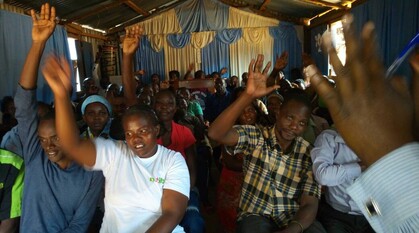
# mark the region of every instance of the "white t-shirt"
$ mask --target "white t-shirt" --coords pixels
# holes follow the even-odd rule
[[[96,163],[93,167],[94,170],[102,170],[106,179],[105,192],[105,214],[100,232],[118,233],[133,232],[145,232],[161,215],[161,202],[163,189],[170,189],[179,192],[188,197],[189,197],[190,182],[188,169],[185,160],[180,153],[168,149],[159,145],[156,154],[149,158],[141,158],[134,154],[124,142],[108,140],[97,138],[95,141],[97,154],[96,159]],[[182,227],[178,225],[173,232],[184,232]]]

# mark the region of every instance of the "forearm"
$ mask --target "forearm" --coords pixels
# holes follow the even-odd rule
[[[46,41],[42,42],[33,42],[25,61],[21,75],[19,83],[25,89],[32,89],[36,88],[37,82],[37,80],[38,70],[41,58],[45,47]]]
[[[233,146],[238,142],[228,141],[226,140],[229,133],[233,126],[245,107],[249,105],[253,101],[253,97],[244,92],[240,96],[236,101],[235,101],[220,114],[214,121],[210,126],[208,132],[208,136],[213,139],[228,146]]]
[[[146,232],[147,233],[168,233],[172,232],[174,228],[178,225],[182,218],[184,213],[165,213],[167,214],[162,214],[157,220]]]
[[[124,96],[126,100],[127,106],[131,106],[137,104],[137,100],[135,92],[136,83],[133,74],[133,60],[134,54],[129,54],[125,53],[123,54],[122,71],[122,82],[124,89]]]
[[[60,139],[62,148],[65,152],[79,162],[78,156],[83,157],[84,154],[73,153],[80,147],[81,138],[80,140],[79,135],[78,127],[76,123],[71,104],[69,96],[65,96],[59,97],[55,94],[55,98],[56,128],[57,134]]]
[[[299,225],[300,223],[304,230],[308,228],[313,222],[316,216],[318,208],[318,204],[316,203],[317,204],[312,203],[314,204],[308,204],[301,206],[294,217],[292,221],[290,221],[287,228],[293,231],[289,231],[291,232],[302,232],[300,227]]]

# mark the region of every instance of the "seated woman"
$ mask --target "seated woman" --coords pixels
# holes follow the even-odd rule
[[[122,121],[126,142],[120,141],[107,140],[100,138],[85,140],[79,138],[75,120],[71,112],[71,103],[66,91],[71,88],[69,67],[67,63],[61,65],[58,59],[51,57],[47,60],[43,69],[43,73],[54,94],[56,105],[56,111],[57,117],[56,124],[58,136],[60,137],[63,150],[80,163],[95,170],[102,170],[106,179],[105,194],[105,214],[101,230],[103,232],[184,232],[182,228],[178,225],[186,210],[190,186],[188,169],[182,155],[157,144],[157,138],[160,128],[157,118],[153,110],[146,106],[132,107],[124,114]],[[139,35],[139,29],[135,28],[135,33]]]
[[[82,138],[91,138],[102,137],[108,140],[109,136],[109,130],[111,122],[112,110],[111,104],[103,97],[98,95],[92,95],[87,97],[83,103],[81,109],[83,119],[87,126],[87,128],[81,135]]]

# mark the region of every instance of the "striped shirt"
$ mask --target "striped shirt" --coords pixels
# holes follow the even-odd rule
[[[240,126],[234,126],[240,136],[237,144],[234,149],[234,153],[243,153],[245,156],[243,170],[245,176],[240,198],[238,219],[250,215],[257,215],[269,217],[277,224],[279,228],[286,226],[290,220],[292,220],[299,207],[299,200],[302,195],[314,196],[320,199],[320,187],[313,178],[312,165],[310,154],[311,147],[309,143],[298,136],[290,146],[289,152],[285,153],[280,147],[275,135],[275,127],[269,128],[259,128],[254,126],[242,125]]]
[[[361,174],[353,185],[348,188],[348,192],[360,208],[374,230],[379,233],[415,233],[419,232],[419,155],[419,142],[413,142],[405,145],[397,149],[382,157]],[[371,206],[371,202],[375,203],[374,208],[366,206]],[[371,210],[369,213],[367,209]]]

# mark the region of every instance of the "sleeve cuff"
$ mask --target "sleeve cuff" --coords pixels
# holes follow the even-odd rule
[[[353,185],[348,188],[348,194],[352,197],[376,232],[417,232],[419,229],[419,209],[417,205],[419,202],[419,183],[417,182],[419,179],[419,143],[416,142],[407,144],[391,152],[369,167],[356,181]]]

